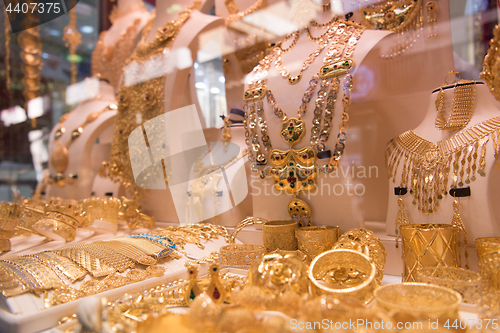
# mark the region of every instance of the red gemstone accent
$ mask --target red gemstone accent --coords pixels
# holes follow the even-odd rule
[[[275,160],[279,160],[280,158],[281,157],[277,156],[276,155]]]
[[[304,159],[307,158],[307,154],[303,154],[302,156]]]
[[[292,182],[296,182],[296,177],[292,177]]]
[[[294,132],[290,131],[289,130],[289,134],[292,134]]]
[[[307,170],[305,170],[305,174],[309,174],[309,171]]]
[[[193,274],[194,272],[192,270],[188,273]]]
[[[292,178],[290,176],[289,178],[288,176],[287,180],[290,184]]]
[[[218,299],[220,298],[220,294],[217,288],[215,288],[213,294],[214,299]]]
[[[334,65],[334,69],[337,69],[338,66],[336,65]]]
[[[293,125],[293,123],[290,123],[290,127],[294,126]]]

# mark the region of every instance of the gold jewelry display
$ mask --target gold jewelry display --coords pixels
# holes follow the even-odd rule
[[[145,190],[136,185],[131,166],[128,139],[130,134],[137,126],[137,120],[138,114],[144,123],[164,113],[164,94],[165,74],[156,78],[130,86],[122,85],[118,94],[118,114],[113,135],[110,160],[108,164],[110,177],[113,181],[121,183],[133,199],[140,199],[144,194]],[[165,51],[170,49],[177,35],[184,24],[189,18],[192,10],[199,7],[200,3],[196,3],[187,9],[180,12],[176,20],[168,22],[156,31],[154,39],[149,43],[144,42],[150,33],[155,19],[155,14],[143,28],[141,38],[133,53],[127,60],[127,65],[133,62],[143,63]],[[155,141],[153,137],[148,137],[148,141]],[[164,133],[160,129],[157,133]],[[158,137],[158,141],[165,139]]]
[[[18,229],[26,231],[35,234],[39,234],[33,229],[33,225],[42,218],[43,218],[46,201],[42,200],[34,199],[21,198],[18,202],[23,206],[23,210],[19,219]]]
[[[416,281],[418,269],[429,267],[457,267],[457,227],[446,224],[408,224],[401,226],[400,230],[403,246],[403,253],[404,269],[403,282],[412,282]]]
[[[461,240],[462,234],[464,239],[464,245],[463,245],[465,261],[465,268],[469,270],[468,253],[467,247],[468,243],[467,236],[467,232],[460,213],[460,207],[459,198],[454,197],[453,206],[454,211],[451,225],[457,228],[457,231],[458,267],[462,267],[461,257],[462,253],[462,247]]]
[[[398,204],[399,208],[398,213],[396,219],[395,227],[396,241],[395,245],[397,249],[399,246],[399,242],[401,238],[400,233],[400,226],[410,224],[410,222],[405,206],[404,199],[403,195],[398,195]]]
[[[435,319],[440,317],[452,320],[460,318],[458,312],[462,299],[459,293],[450,289],[438,286],[421,283],[403,283],[399,284],[391,284],[380,287],[375,292],[375,297],[379,306],[391,316],[398,312],[402,312],[413,315],[418,318],[422,316]]]
[[[233,231],[230,236],[228,242],[232,244],[234,244],[234,243],[236,239],[236,235],[244,228],[251,225],[259,224],[263,224],[269,221],[256,217],[249,217],[238,223],[238,224],[233,230]]]
[[[369,257],[359,252],[353,250],[339,249],[324,252],[316,257],[311,263],[309,270],[309,278],[313,295],[320,295],[324,294],[333,296],[339,298],[346,296],[353,297],[366,304],[370,302],[373,298],[373,293],[378,285],[375,279],[376,271],[376,267]]]
[[[398,0],[388,2],[384,1],[380,1],[360,9],[361,24],[369,29],[393,30],[397,34],[398,40],[391,48],[388,54],[381,57],[384,59],[391,59],[399,56],[403,54],[414,46],[419,38],[423,35],[423,0]],[[431,11],[427,10],[429,15],[436,18],[436,7]],[[435,25],[435,22],[428,22],[428,24]]]
[[[265,247],[261,245],[251,244],[235,244],[223,246],[219,250],[218,256],[219,262],[221,267],[229,267],[247,269],[251,266],[253,262],[260,261],[266,252]]]
[[[476,173],[484,177],[486,173],[486,153],[487,143],[491,140],[493,144],[494,152],[496,158],[500,157],[500,146],[498,140],[500,136],[500,117],[496,117],[467,128],[447,139],[435,143],[425,140],[410,130],[391,140],[388,144],[386,155],[386,163],[389,177],[394,182],[399,165],[403,160],[403,169],[401,177],[401,186],[411,189],[410,193],[413,197],[413,204],[426,215],[435,211],[444,195],[446,195],[449,187],[454,188],[461,187],[476,180]],[[451,186],[449,180],[451,172]]]
[[[33,229],[40,234],[52,240],[58,240],[73,241],[76,236],[76,229],[81,226],[88,224],[88,220],[80,205],[76,201],[57,199],[52,199],[45,205],[44,217],[38,221],[33,225]]]
[[[116,90],[118,87],[122,70],[128,57],[130,57],[134,49],[136,39],[140,31],[139,28],[141,23],[141,19],[135,19],[133,23],[130,25],[121,33],[119,38],[109,47],[104,44],[107,33],[106,31],[102,31],[92,53],[91,66],[91,72],[92,76],[98,76],[107,80]],[[140,1],[140,7],[146,10],[143,3]],[[114,15],[112,10],[112,12],[110,16]],[[118,7],[116,5],[113,10]]]
[[[77,20],[75,1],[71,1],[70,6],[73,10],[69,10],[69,16],[70,20],[67,26],[64,27],[63,34],[63,41],[65,42],[65,46],[69,48],[70,59],[71,65],[71,83],[74,84],[77,82],[77,74],[78,74],[76,58],[76,51],[78,46],[82,41],[80,32],[79,32],[76,24]]]
[[[299,257],[294,254],[282,254],[274,253],[266,254],[259,263],[255,263],[250,269],[247,276],[247,282],[249,286],[256,286],[272,291],[275,295],[279,295],[287,290],[291,290],[301,295],[308,292],[307,266]]]
[[[493,293],[482,296],[480,300],[477,305],[478,315],[479,319],[484,320],[498,320],[500,317],[500,300],[498,293]]]
[[[121,197],[120,200],[121,203],[118,215],[118,218],[127,222],[129,228],[135,228],[137,227],[149,229],[153,229],[156,223],[156,219],[152,216],[147,215],[142,213],[140,206],[138,202],[134,200],[128,199],[125,197]]]
[[[26,276],[32,281],[35,286],[33,290],[44,290],[53,289],[62,286],[64,283],[51,269],[28,257],[21,257],[11,261],[9,260],[1,260],[2,263],[10,266],[15,268]]]
[[[111,240],[109,241],[103,241],[98,243],[110,248],[113,251],[115,251],[140,264],[148,266],[156,264],[157,260],[154,258],[149,256],[138,248],[130,244],[118,241]]]
[[[65,132],[63,124],[67,117],[61,117],[55,135],[55,147],[50,156],[50,162],[57,174],[53,177],[56,185],[63,187],[66,185],[66,178],[64,175],[69,163],[69,147],[80,137],[84,130],[84,127],[96,120],[99,116],[107,111],[117,110],[117,106],[115,104],[111,104],[100,111],[90,113],[82,124],[72,131],[70,140],[64,145],[61,144],[60,139]],[[74,177],[68,176],[68,183],[73,181]]]
[[[442,115],[445,98],[445,93],[442,86],[440,89],[438,96],[435,103],[437,113],[435,121],[435,125],[437,129],[454,131],[462,129],[466,127],[470,121],[473,115],[475,107],[476,83],[473,81],[460,80],[454,84],[454,93],[450,117],[446,121]],[[454,74],[459,72],[450,72],[449,75]]]
[[[97,220],[111,223],[118,226],[118,214],[121,203],[119,199],[113,198],[89,198],[85,199],[81,202],[82,208],[85,213],[90,224]]]
[[[476,239],[476,246],[478,257],[479,272],[482,277],[484,283],[487,290],[494,293],[500,292],[500,259],[499,261],[500,253],[500,237],[485,237]]]
[[[219,274],[220,268],[219,264],[213,262],[209,267],[208,272],[210,279],[210,281],[205,291],[206,294],[209,295],[216,304],[220,304],[225,300],[226,296],[226,292],[225,288],[221,283]]]
[[[500,56],[499,52],[500,42],[500,29],[498,25],[496,25],[493,31],[493,37],[490,41],[490,47],[484,59],[482,72],[480,73],[480,77],[486,82],[491,92],[496,99],[500,101]]]
[[[234,2],[234,0],[224,0],[224,3],[230,15],[225,19],[225,26],[229,26],[233,23],[240,20],[244,17],[259,10],[266,7],[266,0],[258,0],[252,5],[248,8],[243,11],[240,11]]]
[[[299,226],[298,222],[292,221],[283,220],[279,221],[271,221],[264,223],[262,227],[263,233],[263,243],[268,253],[279,249],[284,250],[290,251],[297,250],[298,248],[297,240],[295,236],[295,232]]]
[[[308,227],[302,227],[295,230],[295,234],[298,244],[298,249],[303,252],[308,256],[309,261],[313,260],[318,255],[333,248],[339,237],[339,227],[327,226],[310,226]]]
[[[197,296],[199,296],[202,292],[202,290],[198,283],[198,267],[194,266],[192,267],[188,267],[188,275],[189,281],[184,290],[184,300],[189,304],[193,302]]]
[[[417,282],[420,282],[445,287],[457,291],[463,298],[463,302],[473,304],[479,301],[483,292],[482,280],[480,275],[473,271],[466,269],[450,267],[434,267],[432,268],[422,268],[417,271]]]

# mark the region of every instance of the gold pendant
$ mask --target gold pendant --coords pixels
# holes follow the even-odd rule
[[[66,169],[68,165],[69,161],[69,154],[68,149],[64,146],[59,146],[52,152],[51,157],[51,161],[50,161],[55,171],[60,172],[64,172]]]
[[[196,297],[202,293],[202,289],[200,287],[198,283],[198,268],[193,266],[192,266],[188,268],[189,279],[189,283],[188,284],[184,290],[184,297],[185,301],[189,304],[193,302]]]
[[[288,213],[293,221],[298,221],[301,227],[309,226],[312,225],[311,220],[312,212],[310,207],[305,201],[295,198],[289,202],[288,207]]]
[[[294,194],[303,191],[315,190],[316,186],[317,168],[315,162],[316,157],[314,150],[310,147],[306,147],[299,150],[295,150],[291,149],[287,151],[273,150],[271,153],[271,162],[274,166],[271,170],[271,174],[274,179],[274,185],[276,189],[290,194]]]
[[[224,302],[226,295],[226,291],[224,286],[222,285],[219,274],[220,266],[216,263],[212,263],[209,267],[208,273],[210,277],[210,281],[208,286],[206,290],[207,295],[217,304]]]
[[[305,122],[296,118],[290,118],[282,123],[281,127],[282,127],[280,134],[283,139],[291,146],[292,146],[296,143],[301,140],[305,133]]]
[[[288,83],[294,85],[292,84],[297,84],[301,79],[302,78],[302,74],[299,74],[299,75],[292,77],[288,77]]]
[[[251,88],[245,91],[243,96],[243,100],[246,101],[261,99],[265,96],[267,91],[267,87],[263,85],[255,88]]]
[[[321,67],[317,75],[322,79],[327,79],[345,74],[349,72],[354,66],[354,60],[349,58],[345,59],[339,61],[331,62]]]

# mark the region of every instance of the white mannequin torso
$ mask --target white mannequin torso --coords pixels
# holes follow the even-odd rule
[[[495,159],[491,139],[486,145],[486,177],[478,177],[468,185],[471,189],[471,197],[460,198],[460,212],[468,234],[469,245],[473,246],[473,240],[479,237],[500,236],[500,229],[498,209],[495,204],[500,192],[495,186],[499,180],[498,170],[495,170]],[[439,201],[439,206],[432,214],[424,215],[417,206],[412,204],[412,195],[409,193],[404,196],[406,210],[411,223],[441,223],[450,224],[453,216],[453,198],[448,195]],[[435,92],[431,94],[428,110],[421,124],[414,129],[414,133],[424,139],[435,143],[453,136],[461,131],[451,131],[441,130],[435,127],[436,111],[435,102],[439,92]],[[476,84],[476,92],[474,113],[466,129],[486,120],[500,116],[495,101],[488,88],[485,84]],[[396,217],[399,209],[397,199],[394,193],[394,187],[399,186],[401,178],[402,165],[399,165],[394,184],[390,179],[389,186],[389,201],[387,216],[387,230],[388,234],[394,235]],[[444,120],[449,118],[454,89],[446,89],[444,110],[449,110],[443,113]]]

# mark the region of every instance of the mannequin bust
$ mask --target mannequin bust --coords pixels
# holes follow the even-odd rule
[[[95,119],[90,122],[87,121],[87,117],[91,114],[105,110],[108,106],[116,104],[115,100],[114,89],[109,83],[101,80],[99,84],[100,95],[95,98],[81,102],[67,117],[61,125],[65,130],[57,141],[56,136],[59,126],[56,126],[52,129],[49,140],[49,154],[51,158],[49,161],[49,173],[53,179],[59,171],[54,168],[54,151],[59,146],[66,146],[68,151],[68,159],[67,166],[62,173],[64,176],[64,186],[59,186],[54,183],[47,186],[46,193],[49,197],[59,197],[78,200],[87,198],[91,196],[93,180],[98,170],[100,163],[105,159],[96,161],[92,159],[92,151],[96,141],[102,132],[112,126],[114,118],[116,114],[116,108],[113,110],[107,110],[102,113]],[[80,136],[76,140],[71,140],[72,132],[80,127],[82,128]],[[96,155],[97,160],[103,157]]]
[[[500,190],[493,184],[498,184],[499,172],[495,168],[495,152],[490,139],[485,145],[486,149],[485,160],[486,164],[484,177],[477,175],[475,180],[460,187],[470,186],[471,196],[460,198],[460,214],[465,225],[470,247],[474,244],[471,240],[481,237],[500,236],[500,227],[498,223],[500,216],[496,199],[500,194]],[[487,120],[500,116],[496,103],[487,86],[480,81],[476,82],[475,105],[472,117],[465,128],[457,131],[442,130],[434,126],[437,112],[435,103],[441,90],[437,89],[431,94],[428,108],[424,120],[413,131],[418,136],[433,143],[450,138],[463,131]],[[404,195],[405,206],[410,223],[440,223],[451,224],[453,215],[453,198],[449,195],[444,195],[439,202],[439,206],[431,213],[426,215],[411,203],[413,198],[408,189],[408,194]],[[394,187],[400,185],[403,166],[401,161],[396,173],[395,181],[389,180],[389,188],[387,220],[387,234],[395,235],[395,222],[399,207],[398,206],[397,197],[394,193]],[[454,85],[444,86],[445,99],[442,115],[445,119],[449,119],[454,92]],[[450,172],[447,190],[448,192],[452,183],[452,173]]]
[[[99,40],[92,54],[91,71],[93,75],[97,75],[108,80],[115,90],[118,89],[121,72],[126,60],[132,53],[140,32],[149,18],[149,13],[141,0],[118,0],[110,16],[113,25],[107,31],[103,31],[100,35]]]
[[[157,47],[155,49],[156,53],[149,55],[148,49],[157,36],[157,31],[170,22],[179,19],[179,11],[172,12],[168,10],[172,3],[165,1],[158,1],[156,5],[156,14],[153,20],[149,22],[143,32],[143,39],[139,42],[135,53],[140,59],[136,61],[133,55],[124,72],[124,90],[119,93],[123,98],[131,100],[130,91],[136,89],[152,89],[151,93],[147,92],[147,100],[155,103],[158,99],[164,104],[160,107],[154,107],[154,113],[142,114],[130,111],[138,126],[145,123],[158,115],[197,103],[192,97],[196,95],[194,86],[189,78],[199,50],[210,38],[212,32],[223,24],[222,20],[216,17],[204,14],[195,9],[191,10],[190,14],[176,33],[172,43],[169,47],[161,50]],[[178,222],[177,213],[171,197],[170,189],[148,189],[141,201],[142,210],[145,214],[154,216],[158,221],[169,222]],[[192,5],[192,1],[182,0],[177,3],[185,10]],[[199,121],[204,128],[204,120],[199,108],[197,108]],[[128,133],[119,133],[115,130],[114,141],[120,136],[128,137]],[[159,80],[151,87],[153,80]],[[138,51],[143,52],[139,56]],[[132,80],[128,80],[131,74]],[[134,81],[137,77],[140,81]],[[131,103],[139,103],[138,100]],[[161,93],[157,92],[161,88]]]
[[[361,210],[360,206],[363,196],[358,185],[358,195],[355,194],[357,185],[352,172],[352,161],[357,157],[351,154],[351,145],[355,143],[358,130],[350,120],[347,136],[346,148],[336,172],[326,175],[318,173],[316,190],[299,194],[297,198],[305,200],[309,204],[312,211],[312,224],[319,225],[339,225],[341,233],[356,227],[364,227],[364,218],[360,214]],[[276,104],[286,113],[289,119],[296,116],[302,97],[308,86],[310,78],[324,65],[323,61],[326,51],[322,52],[303,73],[303,79],[293,85],[279,75],[273,63],[268,72],[266,88],[272,91],[276,100]],[[262,194],[253,196],[254,215],[268,220],[289,219],[287,205],[293,197],[284,193],[268,192],[273,188],[273,180],[270,176],[262,180],[253,172],[252,177],[252,189]],[[350,57],[354,60],[355,67],[351,72],[354,78],[354,85],[353,96],[356,91],[356,84],[364,77],[357,78],[357,73],[365,68],[377,68],[380,62],[376,48],[379,42],[392,32],[365,30],[359,39],[353,53]],[[300,71],[303,61],[317,48],[317,44],[311,43],[306,36],[301,36],[293,49],[282,55],[282,61],[288,70],[295,75]],[[287,150],[287,145],[280,136],[281,120],[277,118],[268,103],[264,100],[264,113],[268,128],[268,133],[274,149]],[[330,139],[327,144],[327,148],[333,152],[342,112],[342,85],[344,81],[345,75],[341,75],[338,95],[331,127]],[[305,137],[294,149],[301,149],[308,144],[314,113],[314,107],[315,103],[311,101],[308,105],[306,113],[301,119],[305,121],[306,132]],[[319,24],[327,22],[333,17],[331,12],[317,13],[316,20]],[[357,113],[357,107],[355,100],[349,110],[349,116]],[[315,160],[319,166],[326,164],[328,160]],[[324,29],[318,33],[316,29],[311,29],[315,37],[326,30]],[[312,99],[316,99],[318,86],[313,94]],[[289,47],[290,40],[283,47]],[[250,79],[245,79],[246,85]]]

